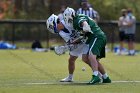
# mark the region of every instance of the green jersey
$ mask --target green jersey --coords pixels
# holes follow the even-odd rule
[[[94,20],[87,16],[82,14],[78,14],[80,15],[76,15],[76,17],[74,17],[73,24],[74,29],[80,31],[84,30],[83,29],[82,24],[82,22],[86,21],[90,26],[91,30],[92,30],[93,34],[89,32],[89,34],[88,32],[86,36],[88,37],[87,44],[91,39],[91,38],[95,37],[93,38],[97,37],[100,38],[105,37],[104,33],[96,23]]]

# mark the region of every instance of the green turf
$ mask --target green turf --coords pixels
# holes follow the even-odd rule
[[[55,55],[55,53],[51,51],[49,52],[34,52],[30,50],[0,50],[0,93],[140,93],[140,82],[124,82],[126,83],[120,82],[119,83],[115,82],[110,84],[87,85],[86,84],[91,78],[91,74],[92,74],[91,70],[86,64],[82,62],[80,58],[76,61],[76,67],[74,75],[74,78],[75,82],[71,83],[61,83],[58,81],[68,75],[67,66],[68,52],[64,55],[60,56]],[[107,58],[101,60],[107,71],[113,81],[140,81],[140,54],[139,54],[135,56],[124,56],[126,55],[120,56],[115,55],[112,53],[107,53]],[[86,71],[81,71],[82,67],[86,67]]]

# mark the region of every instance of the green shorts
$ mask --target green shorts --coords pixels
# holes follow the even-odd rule
[[[90,39],[89,46],[89,55],[92,51],[93,54],[97,56],[97,60],[99,58],[104,58],[105,56],[105,51],[106,41],[106,37],[98,37],[100,38],[96,37],[94,39],[93,37],[91,41]]]

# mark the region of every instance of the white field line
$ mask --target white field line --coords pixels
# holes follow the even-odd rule
[[[112,83],[140,83],[140,81],[112,81]]]
[[[69,85],[73,84],[74,85],[75,84],[80,85],[88,83],[89,82],[28,82],[26,83],[10,83],[2,84],[3,85],[8,85],[12,86],[13,85],[18,85],[16,86],[21,85],[67,85],[71,84]],[[140,81],[125,81],[121,80],[123,81],[112,81],[112,83],[140,83]],[[1,84],[0,84],[0,85],[1,85]]]
[[[82,84],[88,83],[86,82],[50,82],[38,83],[32,82],[34,83],[24,83],[22,84],[29,85],[48,85],[59,84],[57,85],[62,84],[79,84],[77,83]],[[140,81],[112,81],[112,83],[140,83]]]

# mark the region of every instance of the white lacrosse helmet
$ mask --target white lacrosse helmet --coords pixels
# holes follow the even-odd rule
[[[46,22],[47,28],[51,33],[58,33],[57,27],[58,19],[59,19],[57,15],[52,14],[47,20]]]
[[[64,21],[69,24],[70,23],[72,23],[73,19],[74,16],[75,18],[76,14],[76,13],[74,9],[72,8],[67,7],[63,14],[64,18]]]

